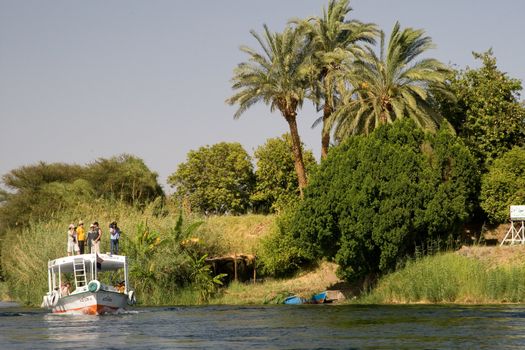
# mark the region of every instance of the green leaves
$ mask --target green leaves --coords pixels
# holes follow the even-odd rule
[[[25,166],[12,170],[3,176],[3,183],[15,192],[4,195],[4,205],[0,207],[0,224],[7,226],[14,226],[27,223],[30,218],[44,219],[65,207],[70,207],[82,202],[89,202],[98,198],[105,198],[121,200],[131,204],[143,205],[159,196],[163,196],[162,190],[157,181],[157,174],[149,170],[142,160],[131,155],[125,154],[107,159],[101,158],[91,164],[84,166],[59,163],[48,164],[43,162],[33,165]]]
[[[349,83],[341,92],[342,102],[334,114],[333,125],[336,139],[340,141],[351,135],[360,134],[368,134],[381,124],[390,123],[398,119],[410,118],[415,121],[417,127],[427,130],[436,131],[441,125],[448,126],[447,121],[430,107],[431,97],[431,88],[442,89],[449,70],[445,65],[434,59],[419,59],[421,55],[433,46],[431,38],[424,35],[424,31],[410,28],[401,29],[400,24],[396,23],[392,31],[388,45],[385,49],[384,33],[381,31],[381,43],[379,56],[370,46],[357,60],[349,62],[344,77]]]
[[[249,198],[254,182],[253,168],[250,157],[239,143],[229,143],[223,142],[210,146],[202,147],[195,151],[189,151],[186,163],[179,164],[177,171],[168,178],[168,183],[176,189],[175,195],[182,203],[187,202],[192,209],[200,212],[220,214],[229,213],[237,214],[246,212],[250,205]]]
[[[521,205],[525,204],[525,149],[519,147],[515,147],[495,161],[489,168],[487,173],[483,175],[480,198],[481,202],[481,206],[488,216],[491,222],[496,223],[505,223],[509,217],[510,211],[510,205]]]
[[[484,171],[497,158],[515,146],[522,146],[525,141],[525,108],[519,103],[519,93],[522,88],[520,80],[509,77],[497,68],[496,59],[493,55],[492,50],[482,53],[473,53],[475,58],[481,60],[482,66],[478,69],[468,68],[464,71],[456,72],[449,82],[449,87],[455,97],[452,101],[445,98],[439,98],[442,113],[448,118],[457,130],[458,134],[464,139],[467,146],[476,157]]]
[[[416,128],[414,122],[407,120],[380,127],[368,137],[354,136],[333,150],[315,173],[305,193],[305,197],[285,231],[289,237],[293,237],[305,256],[311,259],[326,257],[334,259],[340,266],[340,276],[350,280],[356,280],[372,274],[384,273],[395,267],[398,259],[413,253],[416,245],[424,243],[428,239],[444,237],[456,232],[472,211],[477,181],[477,171],[473,157],[455,136],[443,131],[433,134],[424,134]]]
[[[285,208],[291,201],[296,201],[299,195],[299,190],[297,176],[294,167],[291,138],[289,134],[285,134],[278,138],[268,139],[264,145],[258,147],[255,152],[256,166],[256,184],[251,199],[255,208],[260,211],[267,212],[278,212]],[[316,164],[312,151],[303,151],[303,154],[305,166],[308,172],[313,169]]]
[[[88,166],[86,177],[93,185],[96,190],[97,197],[113,197],[113,199],[122,200],[131,204],[141,204],[153,200],[158,196],[162,196],[163,192],[157,180],[157,173],[150,171],[142,159],[128,154],[124,154],[107,159],[100,158]]]

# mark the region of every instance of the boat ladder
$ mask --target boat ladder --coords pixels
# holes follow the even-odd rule
[[[74,273],[76,288],[83,286],[85,286],[87,282],[86,279],[86,273],[85,260],[81,258],[76,258],[75,257],[73,266],[74,268]]]

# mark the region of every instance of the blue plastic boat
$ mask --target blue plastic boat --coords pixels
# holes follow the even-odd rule
[[[320,304],[325,303],[327,294],[326,292],[322,292],[314,295],[309,299],[304,298],[297,296],[292,296],[288,297],[284,300],[284,304],[290,305],[309,304]]]

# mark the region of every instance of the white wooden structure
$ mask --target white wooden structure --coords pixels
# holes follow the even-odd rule
[[[512,245],[517,244],[525,244],[525,205],[511,205],[510,208],[510,218],[511,224],[509,229],[507,233],[502,241],[500,245],[508,244]]]

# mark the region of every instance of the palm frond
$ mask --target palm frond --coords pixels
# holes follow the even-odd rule
[[[396,22],[391,33],[387,45],[384,32],[380,32],[379,55],[371,46],[365,46],[360,54],[344,71],[344,77],[353,88],[340,90],[342,104],[339,108],[333,125],[334,133],[338,139],[357,133],[367,134],[382,123],[390,123],[397,119],[408,118],[414,119],[419,127],[426,129],[433,130],[441,124],[447,124],[446,120],[431,110],[430,103],[432,97],[431,90],[440,91],[445,89],[444,84],[450,71],[443,63],[431,58],[418,60],[421,54],[433,47],[431,38],[425,35],[424,31],[410,28],[401,29],[400,22]],[[350,106],[344,106],[348,101],[352,101]]]

